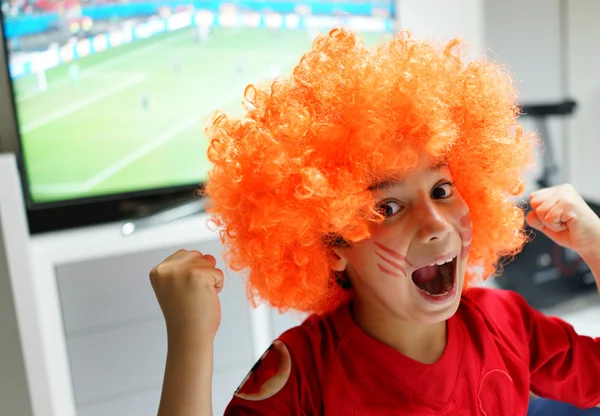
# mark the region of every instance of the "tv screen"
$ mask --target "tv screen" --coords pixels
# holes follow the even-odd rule
[[[3,29],[29,202],[33,205],[59,203],[119,196],[201,184],[206,178],[209,163],[206,156],[207,141],[204,136],[203,124],[212,110],[240,111],[243,91],[246,85],[287,74],[318,33],[342,24],[362,32],[367,43],[373,43],[392,30],[393,2],[330,2],[316,1],[300,2],[236,1],[231,3],[207,1],[39,0],[2,0]]]

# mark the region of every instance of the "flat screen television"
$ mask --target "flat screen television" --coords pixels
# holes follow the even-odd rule
[[[39,232],[147,215],[166,206],[191,199],[207,178],[209,163],[206,156],[207,143],[202,125],[212,110],[241,111],[242,91],[247,84],[287,74],[317,34],[337,25],[344,25],[363,33],[367,43],[374,43],[384,34],[393,31],[394,1],[367,2],[358,0],[332,2],[317,0],[303,2],[237,0],[233,2],[197,1],[87,0],[1,0],[4,54],[1,62],[0,113],[0,149],[18,153],[31,230]]]

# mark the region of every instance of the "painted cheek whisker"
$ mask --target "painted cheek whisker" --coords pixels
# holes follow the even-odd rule
[[[472,224],[470,213],[465,214],[460,220],[460,225],[463,227],[467,228],[471,228]]]
[[[378,263],[377,265],[380,271],[381,271],[394,277],[398,278],[402,277],[399,274],[392,271],[386,268],[380,264]]]
[[[415,266],[403,255],[380,243],[376,242],[374,242],[375,245],[382,250],[397,260],[403,261],[411,267]]]
[[[406,276],[406,272],[403,266],[396,262],[387,258],[381,254],[377,252],[375,252],[375,254],[388,264],[392,266],[399,271],[405,276]],[[382,267],[384,266],[380,266],[380,268]]]
[[[472,230],[473,229],[470,228],[466,229],[459,231],[459,234],[464,244],[466,242],[470,242],[472,238]]]

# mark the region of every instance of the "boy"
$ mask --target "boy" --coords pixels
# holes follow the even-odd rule
[[[248,86],[245,96],[248,112],[243,120],[232,120],[218,113],[207,131],[211,141],[209,156],[214,165],[207,190],[214,204],[214,221],[222,228],[232,269],[248,269],[249,292],[279,308],[314,312],[305,323],[283,334],[256,364],[235,393],[225,415],[524,415],[531,393],[588,408],[600,404],[600,342],[576,335],[568,324],[533,310],[515,293],[472,287],[477,277],[493,275],[500,257],[518,252],[526,238],[523,232],[523,213],[510,199],[521,192],[522,171],[529,164],[533,137],[524,135],[517,120],[516,94],[508,77],[495,65],[480,59],[465,65],[458,55],[459,40],[442,47],[413,40],[403,33],[374,49],[366,49],[353,33],[338,28],[314,41],[312,52],[305,54],[289,80],[278,79],[267,91]],[[167,323],[169,345],[160,415],[211,415],[212,343],[220,321],[218,295],[224,279],[212,256],[196,252],[179,251],[153,270],[150,277]],[[559,243],[578,252],[600,280],[600,220],[570,185],[534,191],[527,222]]]

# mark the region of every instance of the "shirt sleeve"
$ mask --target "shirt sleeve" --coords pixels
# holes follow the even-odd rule
[[[308,414],[302,410],[298,389],[299,385],[298,374],[291,374],[289,379],[281,390],[273,396],[262,399],[252,399],[244,398],[236,394],[233,397],[225,411],[224,416],[275,416],[288,415],[292,416]]]
[[[312,351],[302,338],[300,331],[293,331],[285,334],[271,346],[252,368],[238,388],[225,411],[224,416],[279,416],[284,415],[295,416],[318,415],[318,404],[321,400],[316,391],[318,387],[314,361],[312,357]]]
[[[547,316],[529,306],[521,296],[513,292],[505,292],[506,300],[516,307],[520,313],[529,343],[530,357],[530,374],[531,390],[539,396],[569,403],[582,408],[590,408],[600,404],[600,339],[578,335],[570,324],[558,318]]]

